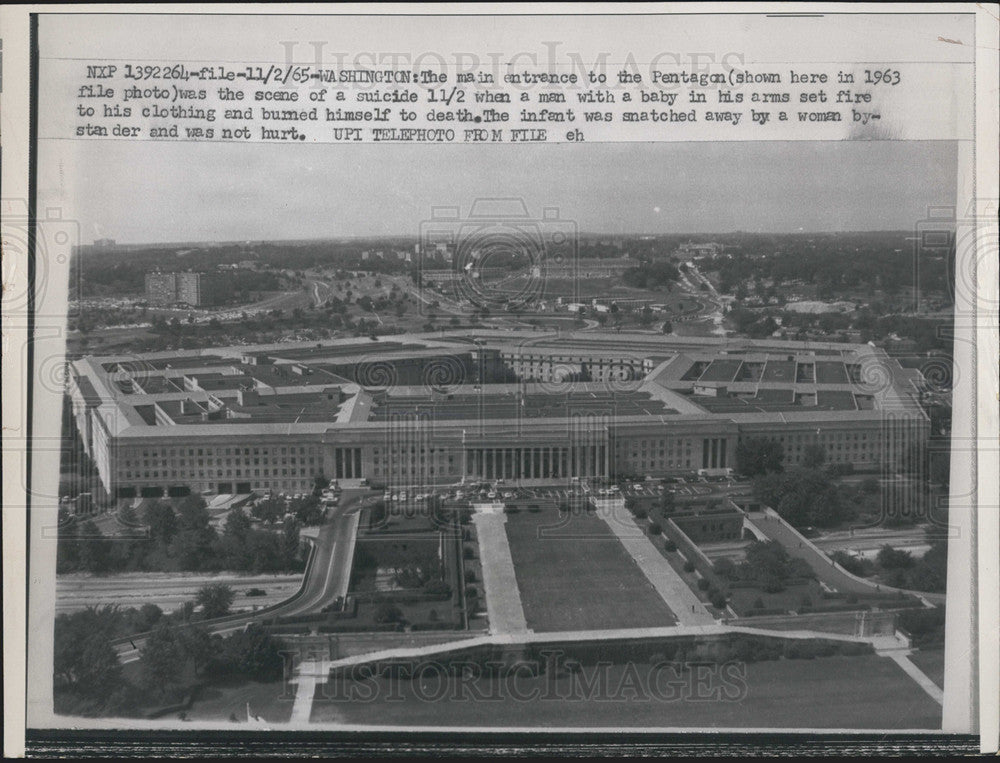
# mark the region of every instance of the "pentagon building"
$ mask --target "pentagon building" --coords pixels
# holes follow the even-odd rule
[[[69,394],[77,431],[109,497],[311,490],[316,476],[394,486],[505,479],[510,483],[635,474],[656,477],[734,467],[740,438],[770,438],[782,443],[786,464],[798,463],[810,444],[822,445],[829,463],[849,465],[860,471],[897,470],[915,443],[926,442],[930,422],[918,402],[923,379],[872,345],[653,336],[642,334],[516,332],[483,330],[347,340],[318,344],[284,344],[130,356],[86,357],[70,362]]]

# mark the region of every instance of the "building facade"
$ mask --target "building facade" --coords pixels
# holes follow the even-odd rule
[[[218,274],[210,273],[186,272],[170,273],[152,272],[145,275],[146,298],[150,305],[161,306],[185,305],[193,307],[212,306],[225,302],[228,296],[225,279]]]

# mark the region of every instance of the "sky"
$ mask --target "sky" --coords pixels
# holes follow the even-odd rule
[[[49,143],[51,154],[39,156],[63,181],[58,201],[80,225],[82,244],[109,237],[123,243],[305,239],[392,235],[416,236],[434,206],[459,206],[463,217],[477,198],[520,197],[535,218],[547,207],[555,207],[582,232],[620,234],[829,231],[910,229],[929,207],[955,204],[958,144],[948,141],[735,142],[449,145],[370,144],[253,144],[86,140]]]

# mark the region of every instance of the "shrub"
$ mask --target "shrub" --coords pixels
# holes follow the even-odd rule
[[[465,578],[467,582],[475,582],[477,578],[475,570],[471,569],[465,571]]]
[[[699,590],[706,591],[712,586],[709,580],[705,578],[699,578],[697,582],[697,586]]]
[[[664,544],[664,549],[668,552],[677,552],[677,545],[673,540],[667,539]]]
[[[649,533],[654,536],[658,536],[662,534],[662,526],[658,522],[654,521],[649,523]]]
[[[727,602],[727,597],[722,591],[715,591],[710,594],[710,602],[712,606],[718,609],[725,609]]]
[[[899,626],[909,632],[913,638],[913,644],[920,648],[927,648],[944,644],[945,608],[938,607],[934,609],[917,609],[905,610],[899,613]]]
[[[689,560],[684,562],[683,569],[686,572],[690,573],[695,571],[695,564]]]
[[[251,588],[246,591],[244,595],[247,597],[258,597],[266,595],[266,590],[259,588]]]
[[[398,623],[403,620],[403,614],[401,609],[397,606],[392,604],[387,603],[379,606],[375,615],[375,622],[381,624]]]
[[[476,558],[475,553],[472,547],[468,545],[463,545],[463,558],[467,560],[471,560]]]
[[[860,577],[866,577],[871,575],[873,571],[873,565],[869,560],[861,558],[855,557],[843,551],[836,551],[831,556],[832,560],[842,567],[844,570]]]
[[[634,516],[638,519],[642,520],[647,518],[648,514],[647,510],[645,508],[637,507],[634,511]]]
[[[478,598],[478,591],[477,587],[473,586],[467,586],[465,590],[465,594],[467,598]]]

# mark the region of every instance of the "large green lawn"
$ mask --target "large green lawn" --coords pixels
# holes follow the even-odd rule
[[[480,678],[475,681],[427,674],[415,680],[379,678],[356,685],[318,686],[312,712],[313,722],[384,725],[551,727],[619,727],[642,728],[672,727],[830,729],[940,729],[941,709],[889,658],[862,656],[702,666],[696,672],[689,670],[656,672],[649,663],[614,664],[600,670],[592,665],[576,676],[564,672],[557,677]]]
[[[604,521],[592,514],[575,513],[562,520],[555,509],[536,512],[523,511],[507,515],[506,529],[521,599],[528,627],[538,632],[664,626],[675,624],[676,618]]]
[[[942,647],[935,649],[920,649],[913,652],[910,656],[910,660],[934,682],[938,686],[943,689],[944,687],[944,651]]]
[[[295,686],[287,687],[282,681],[264,682],[234,680],[229,682],[222,682],[208,686],[202,689],[197,699],[186,713],[188,719],[194,721],[229,721],[234,715],[239,723],[246,723],[248,705],[252,715],[259,717],[270,723],[287,723],[290,719],[294,696]]]

